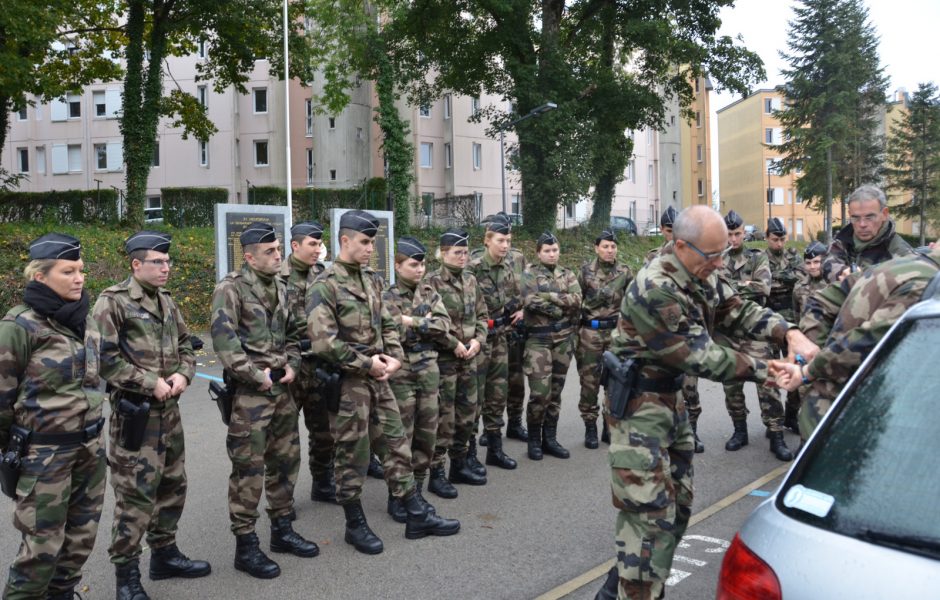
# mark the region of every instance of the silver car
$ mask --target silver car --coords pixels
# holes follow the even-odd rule
[[[841,599],[864,600],[940,598],[940,288],[940,280],[935,277],[923,301],[910,308],[866,359],[801,452],[777,492],[753,511],[731,544],[722,565],[717,594],[718,599]]]

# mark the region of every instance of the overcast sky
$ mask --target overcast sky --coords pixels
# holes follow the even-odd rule
[[[919,83],[931,81],[940,86],[940,0],[867,0],[863,3],[869,8],[869,22],[880,36],[879,57],[889,79],[888,94],[892,94],[899,86],[913,92]],[[733,8],[722,9],[720,34],[736,37],[740,34],[746,47],[758,53],[764,61],[768,79],[754,88],[770,87],[784,83],[779,70],[786,65],[777,52],[787,49],[788,22],[794,17],[792,7],[797,3],[790,0],[737,0]],[[713,93],[711,100],[712,120],[712,150],[714,191],[719,189],[719,173],[716,111],[737,100],[738,96],[725,93]]]

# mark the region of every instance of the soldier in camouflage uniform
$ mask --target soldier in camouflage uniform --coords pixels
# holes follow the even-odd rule
[[[790,322],[800,322],[807,299],[818,291],[826,287],[827,283],[822,275],[822,260],[826,253],[826,246],[817,241],[810,244],[804,251],[803,273],[801,278],[795,285],[793,291],[793,311],[796,318]]]
[[[179,309],[165,288],[172,263],[168,255],[172,239],[169,234],[145,230],[131,236],[124,242],[133,274],[128,279],[103,291],[95,304],[93,314],[101,333],[101,375],[109,384],[111,406],[109,452],[112,485],[115,493],[115,506],[109,555],[116,570],[117,598],[121,600],[142,600],[147,597],[140,581],[139,560],[144,534],[151,550],[150,577],[155,580],[173,577],[195,578],[208,575],[212,569],[206,561],[193,561],[180,552],[176,544],[176,532],[185,501],[187,487],[184,435],[178,402],[193,377],[195,360],[189,333]],[[121,406],[141,406],[149,405],[140,446],[126,438],[135,425]]]
[[[300,340],[301,352],[301,363],[296,379],[291,385],[291,394],[303,414],[308,434],[308,453],[309,467],[313,481],[310,494],[311,500],[332,503],[336,502],[333,459],[334,446],[326,408],[316,377],[316,364],[310,349],[309,339],[304,334]],[[291,255],[281,266],[280,277],[286,288],[288,303],[297,328],[303,333],[306,329],[305,301],[307,288],[326,267],[319,261],[322,245],[323,226],[316,221],[295,224],[291,229]]]
[[[339,224],[339,254],[333,264],[322,273],[307,290],[307,330],[313,354],[341,372],[341,388],[328,411],[335,442],[337,501],[343,507],[346,519],[345,541],[367,555],[383,552],[384,545],[367,524],[360,499],[370,456],[370,444],[384,461],[384,475],[390,494],[405,506],[406,538],[415,539],[431,535],[453,535],[459,531],[460,522],[438,517],[434,509],[416,490],[412,467],[412,457],[396,399],[387,381],[400,369],[404,355],[399,339],[399,330],[382,297],[384,283],[381,277],[366,266],[372,255],[379,222],[368,211],[350,210],[342,214]]]
[[[435,450],[439,416],[439,405],[438,401],[440,378],[435,341],[443,341],[450,329],[450,318],[440,296],[428,282],[424,280],[426,248],[418,239],[406,236],[397,241],[395,260],[396,282],[384,292],[383,299],[392,317],[398,325],[404,353],[402,368],[393,374],[389,381],[397,402],[405,435],[412,457],[411,463],[416,483],[416,493],[422,498],[422,489]],[[389,512],[398,522],[405,522],[407,515],[399,498],[389,495]]]
[[[528,441],[528,457],[533,460],[541,460],[545,453],[565,460],[570,454],[557,440],[557,426],[560,413],[561,394],[568,372],[573,349],[575,328],[580,316],[582,295],[577,276],[571,271],[557,264],[560,252],[559,242],[551,232],[545,232],[537,238],[536,248],[539,264],[529,265],[523,277],[523,291],[524,319],[527,336],[524,363],[524,369],[528,378],[530,393],[527,409]]]
[[[451,322],[450,331],[439,348],[439,364],[441,379],[439,402],[440,412],[437,440],[428,489],[442,498],[456,498],[457,490],[451,483],[463,483],[471,485],[485,485],[486,476],[474,471],[467,458],[469,441],[472,436],[478,401],[476,359],[486,341],[488,315],[485,301],[476,279],[465,267],[467,263],[469,234],[462,229],[448,229],[440,238],[441,267],[428,275],[427,280],[441,296]],[[451,460],[449,479],[444,477],[445,454],[449,454]]]
[[[293,530],[290,516],[293,510],[293,489],[300,463],[300,447],[296,405],[290,394],[289,385],[293,382],[300,363],[300,331],[291,313],[284,284],[276,276],[281,266],[280,243],[272,226],[266,223],[252,223],[240,235],[245,262],[240,270],[226,275],[216,286],[212,301],[211,332],[214,349],[224,367],[227,384],[236,388],[226,443],[232,466],[228,489],[231,529],[236,537],[235,568],[257,578],[274,578],[280,574],[280,567],[261,550],[255,528],[262,491],[266,494],[268,515],[271,520],[271,552],[288,552],[301,557],[312,557],[320,553],[317,545],[304,539]]]
[[[732,209],[723,220],[728,232],[728,244],[723,265],[719,272],[735,289],[742,298],[764,305],[770,292],[772,276],[766,254],[757,249],[748,249],[743,242],[744,234],[743,219]],[[757,390],[762,420],[769,432],[770,450],[780,460],[788,461],[793,458],[783,439],[783,408],[778,391],[764,386],[757,386]],[[736,451],[749,444],[746,419],[748,415],[742,381],[723,382],[726,406],[734,427],[734,432],[724,446],[727,451]],[[747,355],[768,360],[774,356],[772,347],[761,341],[728,337],[722,338],[722,342]]]
[[[583,264],[578,275],[578,281],[582,294],[582,301],[575,354],[580,381],[580,393],[579,410],[585,425],[584,446],[589,449],[595,449],[599,446],[596,420],[599,414],[598,395],[603,353],[609,348],[611,333],[616,326],[621,302],[627,286],[634,276],[628,265],[617,262],[617,240],[614,231],[604,230],[595,240],[595,258]]]
[[[103,440],[102,395],[98,390],[100,337],[95,322],[89,314],[89,297],[83,288],[84,278],[79,239],[51,232],[31,242],[29,249],[30,262],[24,272],[27,282],[22,304],[12,308],[0,322],[0,451],[13,451],[12,426],[31,433],[27,448],[22,454],[12,523],[23,535],[19,551],[11,566],[2,598],[13,600],[43,598],[59,600],[71,599],[94,544],[105,494],[106,460]]]
[[[613,502],[618,511],[615,552],[617,561],[598,597],[646,600],[662,597],[677,543],[681,539],[690,518],[693,496],[692,473],[693,437],[683,402],[676,402],[683,373],[720,381],[736,379],[762,383],[769,378],[768,363],[714,342],[714,332],[789,343],[790,349],[811,356],[816,349],[781,317],[753,302],[744,299],[715,272],[721,266],[728,235],[720,215],[707,206],[694,206],[679,213],[674,226],[675,244],[639,272],[626,293],[611,349],[618,357],[639,360],[637,379],[621,419],[609,416],[612,438],[609,453]]]
[[[780,364],[780,368],[785,369],[777,379],[779,385],[793,391],[803,384],[805,393],[799,419],[801,436],[807,439],[829,409],[841,390],[869,354],[908,308],[920,301],[927,286],[940,270],[940,242],[930,250],[895,258],[867,270],[851,288],[846,297],[826,342],[816,356],[805,366]]]
[[[493,216],[488,220],[484,241],[485,252],[481,256],[472,260],[467,268],[476,278],[488,310],[487,338],[482,351],[478,358],[478,375],[477,387],[484,425],[487,447],[486,464],[506,469],[515,469],[518,463],[503,452],[501,431],[503,424],[503,415],[507,405],[509,365],[508,346],[510,333],[523,316],[520,283],[506,260],[510,249],[511,226],[508,218]],[[471,437],[468,459],[474,456],[473,438]]]

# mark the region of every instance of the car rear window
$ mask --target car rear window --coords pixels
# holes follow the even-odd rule
[[[817,439],[791,479],[778,496],[777,507],[793,518],[839,533],[862,538],[872,542],[940,557],[940,444],[940,317],[916,320],[902,330],[898,343],[886,351]]]

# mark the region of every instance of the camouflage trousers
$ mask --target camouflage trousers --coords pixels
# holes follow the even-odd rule
[[[527,406],[527,422],[529,427],[541,426],[543,422],[557,423],[560,412],[561,394],[569,368],[572,354],[573,330],[566,333],[562,332],[549,336],[529,337],[526,342],[524,362],[524,371],[528,378],[530,394]]]
[[[314,477],[324,473],[333,467],[334,449],[333,437],[330,430],[329,418],[327,409],[318,390],[314,384],[315,373],[312,361],[304,361],[296,383],[291,385],[291,393],[299,409],[303,414],[304,423],[308,432],[308,464],[310,472]]]
[[[524,341],[517,335],[510,333],[507,337],[508,365],[508,393],[506,405],[506,412],[509,419],[522,418],[524,410],[525,394],[525,376],[523,368],[524,346]]]
[[[689,421],[691,425],[695,426],[702,411],[699,392],[698,391],[698,377],[688,375],[684,375],[682,381],[682,395],[687,409]]]
[[[683,400],[676,394],[647,393],[638,395],[629,402],[627,416],[623,421],[607,416],[611,437],[609,453],[613,505],[618,509],[615,538],[616,560],[619,576],[619,599],[649,600],[661,597],[668,577],[676,548],[688,525],[693,497],[693,437]]]
[[[603,353],[609,348],[613,329],[593,329],[589,327],[580,327],[578,331],[578,342],[575,351],[575,355],[580,384],[580,398],[578,408],[584,423],[595,423],[599,414],[598,400]]]
[[[81,570],[93,549],[105,495],[106,475],[106,456],[102,435],[87,444],[66,446],[32,445],[22,460],[22,469],[16,490],[17,496],[12,523],[23,535],[20,548],[9,570],[9,575],[2,598],[12,600],[45,598],[47,594],[61,593],[73,588],[81,581]]]
[[[508,337],[506,333],[488,335],[486,343],[478,359],[478,371],[479,375],[477,385],[484,430],[490,432],[501,432],[504,423],[503,416],[507,403],[509,386]]]
[[[293,507],[293,491],[300,464],[300,448],[296,404],[287,391],[272,396],[239,390],[236,393],[226,442],[228,454],[232,465],[228,488],[229,508],[232,532],[237,535],[252,533],[259,515],[258,508],[263,490],[267,501],[267,514],[273,519],[290,514]]]
[[[444,466],[446,453],[453,458],[461,458],[467,455],[469,441],[473,433],[478,402],[477,385],[476,359],[466,360],[458,359],[449,353],[441,353],[438,362],[440,373],[439,418],[436,444],[432,467]]]
[[[438,399],[440,383],[439,367],[435,359],[430,358],[420,359],[420,354],[413,354],[415,360],[421,360],[413,364],[407,360],[399,372],[395,373],[390,382],[391,388],[397,402],[405,437],[411,451],[411,465],[415,480],[423,480],[430,466],[435,450],[440,410]]]
[[[175,399],[168,405],[151,408],[140,450],[132,451],[120,447],[122,418],[115,409],[113,400],[109,427],[110,439],[108,456],[111,470],[111,482],[115,495],[115,504],[109,552],[112,563],[125,564],[137,560],[141,553],[141,542],[145,534],[150,549],[163,547],[175,543],[178,523],[185,503],[187,480],[184,466],[185,458],[184,434],[178,405]]]
[[[778,389],[757,384],[757,391],[762,421],[765,427],[772,431],[783,431],[783,407]],[[744,382],[723,383],[725,398],[725,404],[732,421],[741,421],[746,419],[749,412],[745,405]],[[736,349],[749,356],[766,360],[772,358],[775,350],[772,344],[747,340],[735,343]]]
[[[385,480],[391,494],[396,497],[404,497],[415,487],[411,464],[412,457],[396,399],[387,381],[378,381],[371,377],[344,372],[341,389],[341,396],[338,413],[329,413],[331,430],[335,441],[335,474],[337,503],[347,504],[360,499],[372,448],[383,462]]]

